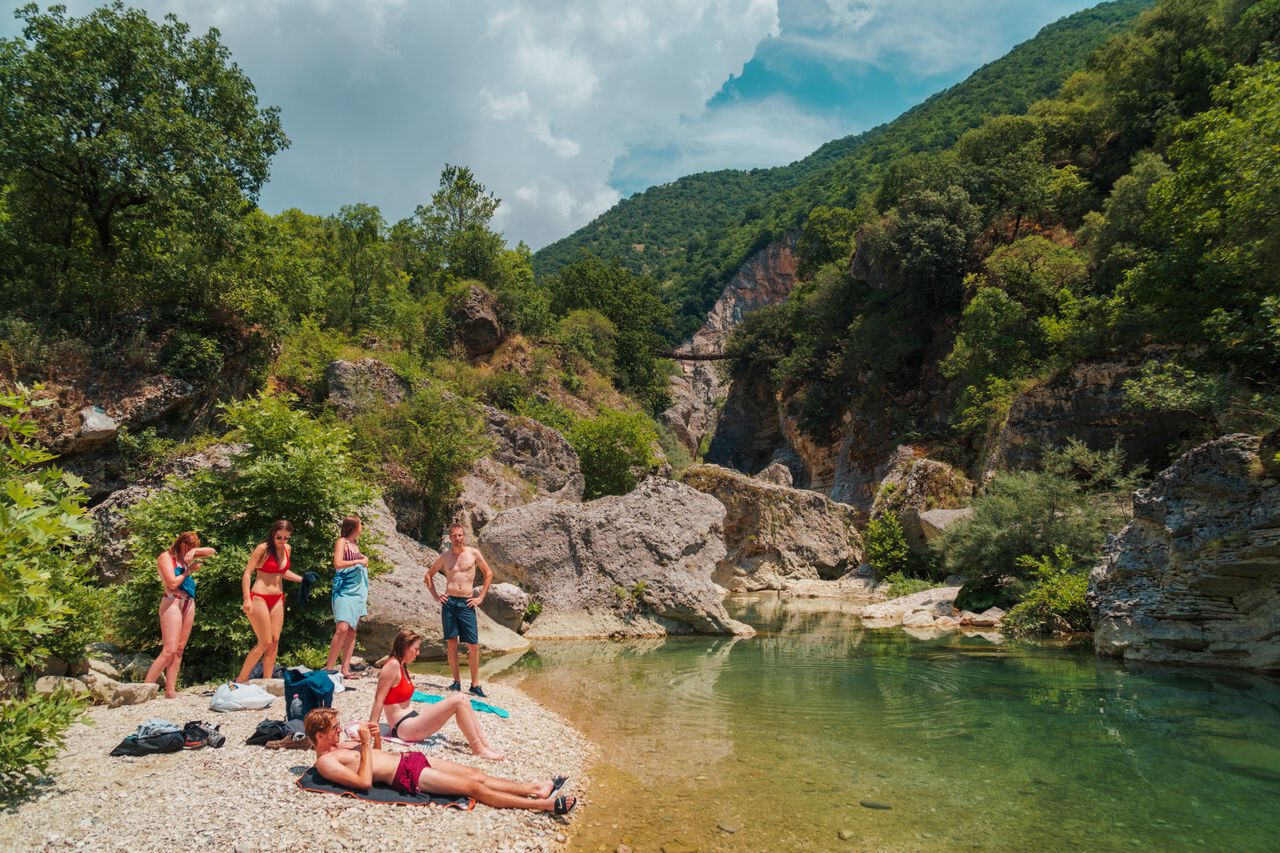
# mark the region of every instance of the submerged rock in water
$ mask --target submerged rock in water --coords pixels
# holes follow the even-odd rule
[[[1280,642],[1275,638],[1280,621],[1280,481],[1269,475],[1259,459],[1260,438],[1236,433],[1189,450],[1134,497],[1134,518],[1108,546],[1090,576],[1088,601],[1095,628],[1095,647],[1098,653],[1133,660],[1280,670]]]
[[[863,799],[858,802],[862,807],[875,810],[888,810],[893,809],[891,805],[877,801],[868,799]]]
[[[628,495],[607,497],[582,504],[545,500],[501,512],[483,529],[479,545],[500,580],[511,580],[530,592],[543,609],[524,635],[531,638],[558,638],[661,635],[671,633],[753,634],[753,629],[728,617],[711,576],[726,553],[722,534],[725,509],[719,501],[681,484],[650,477]]]

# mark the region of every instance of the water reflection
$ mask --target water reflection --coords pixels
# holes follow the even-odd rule
[[[571,719],[603,748],[587,819],[574,838],[577,849],[612,849],[627,837],[638,852],[678,840],[703,850],[832,849],[840,829],[854,833],[854,848],[941,849],[984,847],[1003,849],[1272,849],[1280,818],[1271,805],[1280,789],[1280,683],[1248,674],[1122,667],[1096,660],[1087,644],[993,643],[984,638],[951,634],[920,639],[899,631],[863,631],[852,603],[766,596],[730,602],[732,613],[761,631],[754,639],[677,638],[637,641],[541,643],[508,671],[530,692]],[[893,806],[887,810],[862,807],[862,799]]]

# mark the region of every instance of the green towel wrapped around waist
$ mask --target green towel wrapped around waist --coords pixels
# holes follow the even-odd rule
[[[471,699],[471,705],[474,711],[492,713],[504,719],[510,717],[510,712],[504,709],[476,699]],[[445,697],[438,695],[426,693],[416,689],[410,698],[414,701],[434,704],[442,701]]]

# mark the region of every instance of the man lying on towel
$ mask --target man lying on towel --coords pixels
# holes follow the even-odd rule
[[[493,808],[518,808],[566,814],[577,804],[574,796],[556,796],[567,780],[561,777],[543,783],[523,783],[492,776],[477,769],[439,759],[428,760],[424,753],[412,751],[398,754],[381,750],[381,736],[376,723],[367,723],[358,730],[359,742],[345,741],[337,711],[331,708],[315,708],[304,719],[305,732],[317,754],[316,769],[320,776],[333,783],[361,791],[368,790],[375,782],[387,785],[399,793],[412,796],[420,793],[447,796],[466,796]]]

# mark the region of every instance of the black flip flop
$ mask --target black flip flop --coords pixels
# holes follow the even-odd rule
[[[550,792],[549,796],[555,798],[560,794],[567,792],[571,786],[571,781],[570,777],[564,776],[555,776],[553,779],[553,786]]]
[[[570,798],[562,796],[555,799],[553,804],[554,808],[554,814],[558,816],[566,815],[573,810],[576,805],[577,797]],[[566,801],[572,798],[572,804]]]

